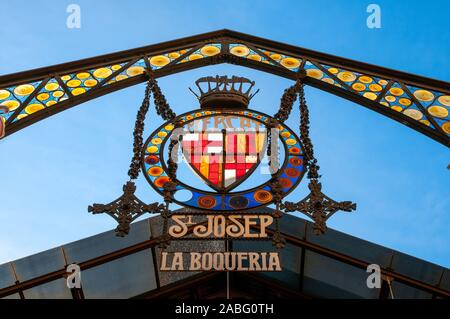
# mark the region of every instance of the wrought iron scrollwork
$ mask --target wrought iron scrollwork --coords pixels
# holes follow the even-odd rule
[[[150,104],[150,99],[152,87],[154,85],[151,80],[152,78],[151,76],[146,86],[144,98],[141,106],[138,111],[133,134],[134,141],[133,144],[133,155],[128,173],[130,179],[137,179],[140,171],[140,167],[141,153],[143,145],[143,139],[144,123]]]
[[[278,111],[273,117],[282,122],[286,121],[288,119],[291,112],[294,104],[297,99],[298,94],[302,86],[301,78],[299,76],[299,78],[294,85],[286,89],[285,90],[282,96],[280,104],[280,107]]]
[[[164,204],[157,203],[146,204],[136,197],[135,193],[136,187],[133,181],[139,177],[143,145],[143,140],[144,122],[150,106],[150,99],[152,92],[157,114],[165,120],[173,120],[177,115],[172,111],[151,71],[147,72],[149,78],[145,90],[144,98],[137,114],[133,136],[133,155],[128,173],[130,180],[123,187],[123,193],[120,197],[108,204],[94,204],[88,207],[88,211],[94,214],[105,213],[114,218],[119,224],[116,229],[116,235],[122,237],[128,234],[131,222],[146,213],[155,214],[159,213],[163,217],[164,223],[163,233],[167,234],[167,220],[170,215],[169,205],[172,201],[176,186],[175,180],[177,167],[176,160],[169,157],[168,164],[170,181],[164,184]],[[169,243],[167,235],[163,235],[160,244],[161,247],[166,247]],[[170,152],[179,141],[174,141],[174,144],[170,143]]]
[[[169,152],[169,156],[167,161],[169,182],[164,183],[163,188],[163,196],[165,204],[163,212],[160,214],[163,219],[163,228],[162,235],[159,239],[159,247],[163,249],[167,248],[168,245],[170,245],[170,237],[168,233],[168,220],[171,216],[171,212],[169,206],[173,201],[173,197],[176,190],[177,183],[175,182],[178,165],[177,163],[178,157],[179,138],[172,138],[170,142],[168,150]],[[174,128],[179,128],[181,124],[176,123]]]
[[[303,199],[297,203],[289,202],[285,202],[281,205],[281,209],[285,212],[300,212],[311,218],[314,222],[314,232],[319,235],[325,233],[327,228],[326,226],[326,222],[336,211],[343,211],[350,212],[356,209],[356,204],[348,201],[337,202],[321,192],[322,184],[316,179],[312,179],[308,186],[310,193]]]
[[[282,198],[283,189],[277,178],[274,175],[269,183],[269,186],[274,197],[274,201],[276,208],[272,215],[275,221],[275,231],[272,240],[273,245],[278,249],[284,248],[286,244],[285,238],[281,235],[279,223],[279,220],[282,216],[281,208]]]
[[[302,141],[304,149],[304,164],[307,169],[307,176],[310,181],[308,185],[310,192],[305,198],[298,202],[281,202],[277,203],[277,209],[286,212],[300,212],[311,218],[314,222],[314,232],[317,234],[323,234],[327,231],[326,222],[333,214],[339,210],[349,212],[356,210],[356,204],[349,201],[338,202],[325,195],[322,191],[322,186],[318,179],[320,179],[318,162],[314,155],[313,145],[309,135],[309,124],[310,126],[309,113],[305,96],[303,80],[306,74],[303,71],[299,73],[296,83],[285,91],[281,99],[280,108],[274,117],[283,122],[288,119],[293,107],[294,102],[299,98],[300,124],[300,137]]]
[[[123,186],[123,193],[120,197],[108,204],[94,204],[88,207],[88,211],[94,214],[106,213],[115,219],[118,223],[116,230],[117,236],[123,237],[129,233],[130,223],[143,214],[146,213],[154,214],[164,212],[165,206],[156,202],[151,204],[146,204],[134,195],[136,188],[134,182],[130,181]]]

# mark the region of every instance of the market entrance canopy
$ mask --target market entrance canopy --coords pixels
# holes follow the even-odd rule
[[[304,83],[355,102],[412,128],[445,145],[450,147],[450,83],[363,63],[228,30],[221,30],[139,48],[13,74],[0,76],[0,119],[5,127],[5,136],[12,134],[36,122],[94,98],[144,82],[148,79],[147,71],[151,70],[156,78],[188,70],[214,64],[229,63],[244,66],[295,80],[300,72],[307,71]]]

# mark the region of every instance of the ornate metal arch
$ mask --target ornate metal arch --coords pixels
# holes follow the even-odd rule
[[[13,74],[0,76],[0,104],[6,105],[10,111],[0,115],[0,119],[6,124],[6,135],[12,134],[34,123],[79,104],[98,97],[145,81],[147,77],[145,70],[152,69],[156,77],[161,77],[180,72],[213,64],[230,63],[244,66],[295,80],[299,71],[304,70],[308,73],[304,83],[355,102],[412,128],[445,145],[450,147],[450,83],[363,63],[228,30],[221,30],[139,48]]]

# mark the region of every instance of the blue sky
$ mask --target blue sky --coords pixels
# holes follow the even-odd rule
[[[1,75],[137,47],[219,29],[226,28],[315,50],[450,82],[450,23],[448,19],[449,3],[445,1],[376,1],[381,7],[382,29],[368,29],[366,23],[368,1],[169,1],[79,1],[0,1],[0,5],[7,11],[0,28],[0,71]],[[450,268],[450,219],[449,150],[442,145],[400,124],[358,105],[313,88],[306,88],[307,99],[311,109],[312,135],[321,169],[324,191],[333,198],[358,202],[357,213],[338,213],[329,222],[330,227]],[[1,202],[0,263],[15,259],[114,228],[116,223],[107,216],[91,216],[86,209],[93,202],[106,203],[118,196],[125,181],[132,148],[132,131],[137,109],[143,97],[143,84],[91,101],[40,122],[5,139],[0,142]],[[199,76],[221,74],[246,76],[256,81],[261,91],[251,102],[251,108],[273,114],[284,88],[290,85],[289,81],[267,74],[235,66],[221,65],[177,74],[160,80],[161,86],[176,112],[180,113],[197,108],[198,103],[187,89]],[[74,2],[81,6],[81,29],[66,29],[66,6]],[[141,176],[138,182],[138,195],[150,203],[160,199]],[[290,199],[299,198],[307,193],[304,180]],[[153,119],[147,122],[147,135],[162,123]],[[299,125],[294,118],[287,123],[294,129]]]

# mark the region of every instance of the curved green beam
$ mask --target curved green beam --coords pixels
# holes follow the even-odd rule
[[[306,71],[305,83],[312,86],[355,102],[414,129],[445,145],[450,147],[450,83],[410,74],[317,52],[228,30],[221,30],[135,49],[8,75],[0,76],[0,104],[9,108],[6,113],[0,113],[0,119],[6,126],[5,137],[34,123],[79,104],[106,94],[146,81],[146,70],[152,70],[157,78],[180,72],[213,64],[228,63],[240,65],[295,80],[299,71]]]

